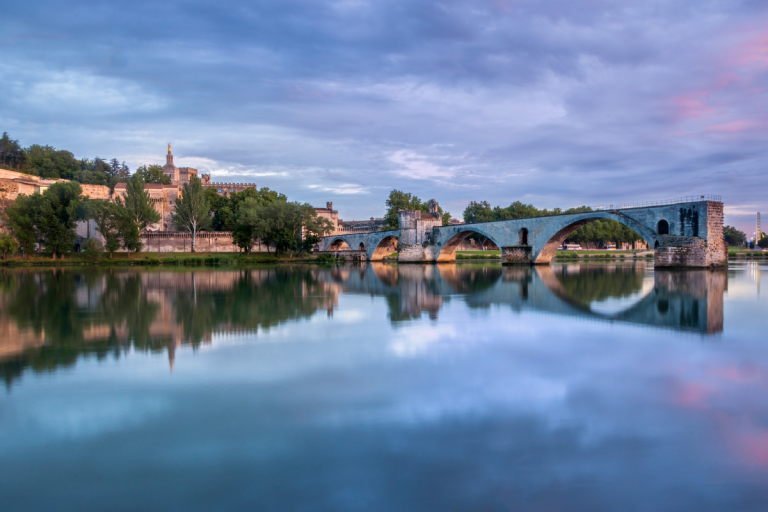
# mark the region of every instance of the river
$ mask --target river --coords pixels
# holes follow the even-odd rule
[[[762,263],[733,262],[726,271],[656,271],[647,263],[559,265],[548,267],[503,267],[496,263],[417,265],[279,266],[242,269],[0,269],[0,373],[6,390],[0,393],[0,506],[5,511],[163,510],[354,511],[768,511],[768,358],[766,290],[761,290]]]

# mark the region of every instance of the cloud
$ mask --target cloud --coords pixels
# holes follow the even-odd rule
[[[133,165],[163,162],[163,144],[172,140],[177,158],[238,181],[256,180],[297,200],[321,203],[334,198],[345,219],[381,216],[387,191],[396,188],[453,205],[472,199],[505,205],[519,199],[543,207],[632,202],[701,193],[720,193],[730,207],[751,204],[768,211],[760,186],[768,161],[765,143],[768,113],[768,12],[761,2],[646,2],[639,6],[599,1],[460,1],[394,0],[390,2],[293,0],[253,3],[230,1],[213,6],[201,0],[156,3],[140,0],[130,4],[85,2],[72,5],[49,1],[9,6],[0,23],[4,36],[0,81],[0,127],[25,144],[42,143],[73,151],[77,157],[116,157]],[[747,217],[729,216],[725,221],[747,228]],[[363,198],[349,192],[357,187],[371,192]]]

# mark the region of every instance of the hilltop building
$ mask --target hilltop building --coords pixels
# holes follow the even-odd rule
[[[164,174],[170,178],[172,185],[182,186],[190,181],[191,177],[198,177],[198,170],[190,167],[176,167],[174,164],[172,150],[169,142],[166,158],[166,163],[163,167]],[[211,182],[211,174],[203,174],[199,176],[201,180],[203,188],[211,188],[216,189],[218,194],[228,197],[233,193],[240,192],[249,188],[256,188],[256,184],[246,183],[218,182]]]

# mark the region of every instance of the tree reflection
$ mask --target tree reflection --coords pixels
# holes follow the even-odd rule
[[[167,351],[172,364],[177,345],[197,346],[210,341],[212,333],[264,329],[310,316],[320,309],[331,311],[336,303],[336,292],[318,281],[309,268],[285,268],[236,272],[138,272],[88,270],[80,273],[66,270],[36,271],[3,271],[0,281],[0,335],[0,374],[8,386],[28,368],[36,372],[43,372],[73,365],[81,356],[102,359],[111,354],[117,358],[129,349],[152,352]]]
[[[564,291],[577,302],[586,306],[594,302],[598,302],[613,298],[624,298],[629,297],[641,291],[643,283],[644,275],[631,265],[608,265],[606,266],[564,266],[556,269],[557,278]]]
[[[167,351],[172,368],[177,346],[189,345],[195,348],[210,342],[216,333],[254,333],[308,317],[324,309],[330,318],[342,293],[362,294],[385,298],[391,323],[417,321],[425,314],[434,321],[451,298],[459,295],[469,309],[484,309],[501,306],[517,311],[528,309],[559,315],[572,315],[704,333],[721,332],[723,293],[727,285],[727,273],[705,271],[653,272],[653,289],[642,286],[649,275],[643,265],[503,267],[499,264],[398,265],[375,263],[367,265],[330,267],[286,266],[235,271],[59,270],[3,270],[0,274],[0,373],[8,386],[26,370],[44,372],[75,364],[79,357],[117,358],[129,350],[154,352]],[[594,308],[595,302],[624,298],[619,311],[602,312]]]

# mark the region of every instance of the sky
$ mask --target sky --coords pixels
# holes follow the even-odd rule
[[[42,144],[72,151],[77,158],[117,158],[131,166],[165,162],[166,143],[172,143],[176,166],[192,166],[220,181],[250,182],[286,193],[290,199],[322,206],[331,200],[344,221],[384,216],[386,196],[393,188],[413,193],[425,200],[434,198],[457,218],[472,200],[504,206],[518,200],[542,208],[609,205],[662,200],[687,195],[720,194],[726,206],[726,222],[752,234],[757,210],[768,212],[765,182],[768,161],[768,1],[648,0],[641,2],[602,0],[506,0],[440,1],[410,0],[148,1],[0,1],[0,128],[23,145]]]

